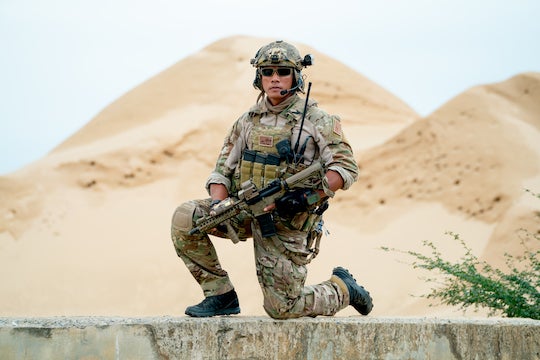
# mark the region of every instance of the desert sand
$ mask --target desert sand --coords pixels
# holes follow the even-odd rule
[[[169,234],[171,216],[176,206],[187,200],[205,197],[204,182],[212,169],[227,128],[255,101],[258,93],[252,86],[254,70],[248,62],[259,47],[272,40],[239,36],[222,39],[171,66],[110,104],[83,127],[43,158],[0,179],[0,316],[44,316],[99,315],[138,316],[183,315],[185,307],[203,299],[200,289],[174,251]],[[346,266],[372,294],[375,306],[371,316],[475,316],[479,314],[431,304],[417,295],[427,294],[431,286],[422,279],[426,274],[412,268],[403,254],[381,251],[382,246],[421,251],[424,239],[435,242],[449,259],[458,259],[463,251],[445,232],[458,232],[478,256],[496,266],[504,264],[504,252],[518,253],[522,250],[516,232],[521,226],[538,233],[540,226],[534,215],[540,205],[525,189],[540,192],[540,73],[523,73],[496,84],[481,84],[460,94],[424,118],[391,93],[345,65],[307,45],[297,44],[302,53],[314,53],[316,64],[303,72],[313,84],[311,95],[325,111],[342,116],[343,127],[361,167],[360,180],[347,191],[338,192],[324,218],[329,234],[323,237],[320,254],[309,266],[308,283],[315,283],[328,279],[334,265]],[[264,315],[260,290],[256,279],[251,240],[237,244],[214,238],[218,253],[238,292],[243,315]],[[350,306],[338,316],[359,316]]]

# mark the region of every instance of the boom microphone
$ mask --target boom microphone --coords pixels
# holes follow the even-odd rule
[[[300,83],[298,84],[294,87],[290,89],[286,90],[282,90],[280,91],[280,95],[282,95],[282,96],[287,94],[290,93],[294,92],[299,89],[300,85]]]

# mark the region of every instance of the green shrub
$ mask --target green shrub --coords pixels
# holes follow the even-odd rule
[[[529,240],[540,241],[540,235],[524,229],[520,229],[522,247],[524,252],[519,257],[504,253],[507,268],[506,272],[493,267],[484,261],[480,261],[462,239],[456,234],[452,232],[447,233],[464,248],[465,254],[456,262],[447,261],[432,242],[424,241],[423,245],[432,251],[429,256],[415,251],[406,251],[382,247],[387,251],[396,251],[410,255],[414,258],[412,265],[415,269],[419,268],[431,271],[435,270],[444,276],[427,278],[427,281],[441,284],[431,289],[430,293],[421,297],[439,300],[441,304],[450,305],[459,305],[462,310],[471,306],[487,308],[490,315],[503,315],[509,317],[519,317],[535,319],[540,319],[540,262],[539,258],[540,250],[534,251],[525,243]],[[539,198],[539,194],[532,194]]]

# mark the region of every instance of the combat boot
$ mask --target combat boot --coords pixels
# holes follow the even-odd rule
[[[349,294],[349,304],[353,306],[360,314],[365,315],[369,314],[373,307],[372,299],[368,291],[365,290],[363,286],[358,285],[354,277],[350,274],[348,270],[342,267],[335,267],[332,272],[334,281],[336,280],[334,276],[338,278],[345,284]]]
[[[226,293],[218,295],[206,297],[202,302],[196,305],[187,307],[184,314],[194,317],[210,317],[218,315],[231,315],[240,313],[239,301],[234,289]]]

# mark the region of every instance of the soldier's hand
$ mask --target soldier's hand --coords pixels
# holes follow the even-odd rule
[[[282,197],[276,201],[276,210],[279,215],[283,217],[289,217],[293,216],[298,213],[307,211],[308,207],[320,199],[319,195],[314,191],[310,189],[299,189],[287,193]]]

